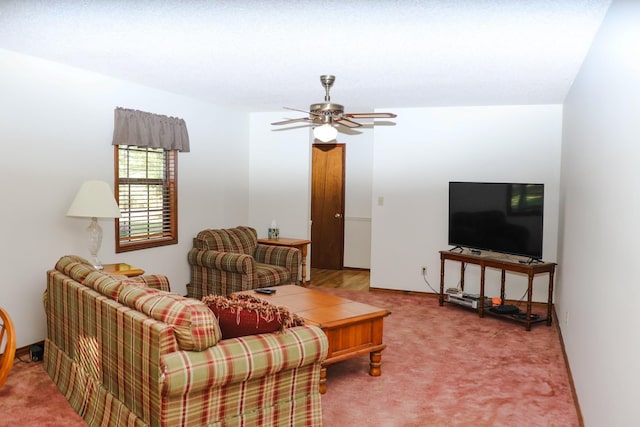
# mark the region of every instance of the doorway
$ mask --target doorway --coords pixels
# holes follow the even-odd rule
[[[311,226],[312,253],[311,260],[312,268],[339,270],[343,269],[344,257],[345,165],[346,144],[312,144],[312,155]]]

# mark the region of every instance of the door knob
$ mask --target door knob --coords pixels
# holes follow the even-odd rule
[[[342,215],[340,213],[336,213],[335,216],[335,218],[340,218]]]

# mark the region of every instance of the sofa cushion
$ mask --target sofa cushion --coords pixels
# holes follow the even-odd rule
[[[225,230],[229,235],[229,237],[238,252],[252,256],[257,246],[257,232],[253,228],[245,226],[238,226],[238,227]]]
[[[170,285],[169,281],[167,277],[163,275],[153,274],[148,274],[146,275],[136,276],[126,279],[127,283],[136,284],[147,287],[165,291],[170,291]]]
[[[226,252],[229,251],[231,247],[231,243],[228,238],[228,235],[220,230],[207,229],[199,232],[194,240],[194,247],[204,250],[213,250]]]
[[[109,274],[95,270],[88,274],[81,283],[97,291],[106,296],[117,301],[119,293],[122,287],[122,283],[126,281],[126,283],[133,286],[154,288],[165,291],[170,291],[170,286],[168,278],[163,275],[152,274],[132,277],[128,277],[123,275]]]
[[[173,325],[178,345],[182,350],[193,351],[201,351],[214,345],[221,339],[221,332],[216,319],[207,306],[198,300],[190,299],[168,292],[146,287],[141,287],[139,282],[135,283],[129,280],[123,280],[121,289],[118,295],[118,302],[135,309],[155,319]]]
[[[202,300],[216,316],[222,333],[222,339],[280,331],[289,327],[304,325],[304,320],[294,313],[290,313],[287,308],[276,306],[264,300],[245,294],[240,294],[228,297],[213,295],[205,296]]]
[[[89,261],[82,257],[75,255],[63,255],[58,261],[54,267],[59,271],[63,271],[64,266],[70,263],[79,263],[87,265],[93,267]]]
[[[195,246],[200,249],[207,250],[213,250],[223,252],[228,252],[252,255],[257,247],[257,233],[254,228],[243,226],[226,229],[212,229],[204,230],[198,233],[194,242]]]
[[[92,272],[96,271],[94,267],[85,259],[81,257],[71,255],[67,255],[60,258],[56,264],[55,269],[63,273],[78,282],[82,283],[87,276]]]
[[[121,280],[127,276],[110,275],[99,271],[92,271],[81,283],[84,285],[91,288],[108,297],[114,300],[117,300],[119,292],[121,288]]]
[[[292,281],[290,277],[290,272],[287,268],[275,265],[260,263],[255,263],[258,282],[260,287],[266,287],[275,286]]]

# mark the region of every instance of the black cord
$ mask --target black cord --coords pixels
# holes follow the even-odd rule
[[[423,279],[424,281],[427,285],[433,292],[434,293],[439,295],[440,293],[441,292],[437,291],[431,286],[426,277],[426,274],[423,273]]]
[[[423,279],[424,281],[431,290],[435,293],[439,295],[441,293],[440,292],[435,290],[430,284],[426,278],[425,274],[423,272]],[[461,290],[462,277],[461,277],[458,282],[456,286],[456,289]],[[465,262],[462,267],[462,274],[464,274],[466,269],[467,265]]]
[[[528,294],[528,288],[527,288],[522,296],[518,302],[517,306],[518,306],[519,309],[520,307],[524,301],[525,296]]]
[[[23,357],[19,356],[15,356],[15,360],[19,361],[19,362],[27,364],[32,363],[32,361],[30,360],[25,360],[21,358]]]

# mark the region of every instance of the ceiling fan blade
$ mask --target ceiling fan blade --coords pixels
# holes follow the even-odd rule
[[[389,126],[396,126],[396,123],[392,121],[374,121],[376,122],[362,123],[361,129],[373,129],[374,127]]]
[[[359,135],[363,133],[363,132],[354,128],[351,128],[341,125],[336,126],[336,127],[338,131],[339,132],[343,134],[350,135]]]
[[[271,123],[271,125],[282,125],[294,123],[303,122],[308,122],[312,120],[307,117],[303,118],[289,119],[285,120]]]
[[[335,123],[337,123],[350,128],[355,128],[363,126],[361,124],[343,117],[340,118],[337,118],[332,121]]]
[[[344,114],[344,116],[352,118],[393,118],[397,117],[397,115],[393,113],[346,113],[348,114]]]
[[[287,131],[295,129],[309,128],[313,126],[313,122],[308,122],[305,124],[281,128],[276,128],[272,129],[272,133],[273,132]]]
[[[322,116],[322,114],[312,112],[304,110],[292,108],[290,107],[282,107],[285,109],[293,111],[302,112],[310,115],[317,116]]]

